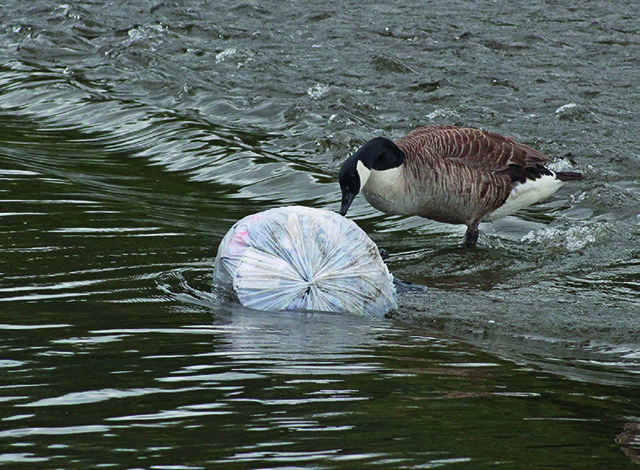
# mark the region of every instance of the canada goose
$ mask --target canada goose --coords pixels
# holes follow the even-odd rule
[[[368,141],[344,162],[339,172],[339,181],[342,193],[341,215],[345,215],[358,192],[362,191],[367,201],[378,210],[390,214],[415,215],[441,222],[467,225],[464,245],[474,247],[478,238],[478,225],[482,220],[492,221],[551,196],[565,181],[582,179],[582,173],[551,171],[543,165],[551,160],[541,152],[497,134],[479,129],[450,126],[432,126],[417,129],[394,142],[381,136]]]

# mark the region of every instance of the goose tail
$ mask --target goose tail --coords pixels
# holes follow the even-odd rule
[[[581,180],[583,177],[582,173],[578,172],[564,171],[556,171],[555,174],[556,178],[561,181],[565,182],[566,181],[570,181]]]

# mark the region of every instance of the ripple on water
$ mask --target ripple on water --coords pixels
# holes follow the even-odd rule
[[[262,149],[274,136],[261,132],[254,132],[211,124],[206,119],[186,117],[170,110],[119,100],[113,96],[98,99],[90,94],[94,92],[86,85],[78,90],[72,78],[62,73],[51,71],[45,80],[25,83],[23,79],[24,71],[6,71],[7,91],[3,97],[3,103],[12,113],[30,120],[44,120],[50,124],[39,125],[39,135],[52,137],[64,131],[77,133],[77,141],[95,148],[95,164],[114,165],[107,162],[109,155],[125,154],[144,158],[161,165],[168,171],[186,172],[194,181],[203,181],[241,188],[238,196],[247,199],[291,203],[306,199],[326,200],[324,186],[297,166],[290,164],[290,159]],[[60,156],[56,159],[43,160],[51,172],[57,165],[67,173],[87,161]],[[257,103],[255,110],[256,115],[263,114],[270,116],[282,107],[273,102]],[[38,155],[30,155],[29,159],[15,155],[26,163],[38,168],[33,162],[41,159]],[[87,183],[95,182],[95,178],[88,175],[84,178]],[[22,132],[22,127],[15,127],[14,133]],[[71,148],[70,153],[78,153],[77,149]],[[23,145],[28,148],[28,138]]]
[[[314,3],[137,2],[6,2],[3,6],[0,76],[0,258],[2,445],[0,462],[10,467],[206,468],[212,466],[419,467],[525,465],[621,468],[638,459],[638,239],[640,232],[637,150],[637,18],[629,5],[584,1],[579,9],[566,2],[521,2],[517,9],[493,2],[458,4],[454,23],[448,2],[430,2],[428,15],[415,14],[416,4],[393,1],[358,10]],[[586,180],[566,186],[548,201],[484,229],[479,248],[471,252],[459,248],[463,228],[381,214],[358,197],[349,215],[392,255],[388,264],[398,276],[428,287],[404,292],[394,318],[372,320],[327,314],[256,312],[223,302],[210,292],[212,262],[218,242],[236,220],[266,208],[295,203],[335,209],[340,197],[335,177],[340,162],[373,135],[399,137],[418,125],[454,123],[480,127],[506,134],[560,158],[553,168],[582,170]]]

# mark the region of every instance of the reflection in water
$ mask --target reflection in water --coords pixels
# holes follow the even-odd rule
[[[144,299],[121,303],[88,303],[71,307],[63,302],[50,305],[51,315],[65,314],[69,324],[25,324],[25,311],[15,308],[2,331],[6,354],[4,395],[7,403],[0,418],[5,424],[0,440],[17,449],[30,442],[29,452],[4,454],[5,462],[78,460],[90,467],[99,464],[157,466],[185,465],[197,468],[233,464],[265,467],[306,462],[331,468],[372,465],[435,466],[464,462],[479,467],[497,460],[522,462],[531,457],[552,467],[562,462],[567,451],[577,452],[572,461],[587,464],[595,453],[608,462],[616,458],[607,450],[621,425],[615,403],[601,398],[625,390],[584,382],[571,382],[527,365],[497,358],[450,337],[382,319],[325,313],[261,312],[219,302],[215,297],[190,285],[206,287],[207,269],[195,266],[186,270],[176,270],[149,281],[161,283],[167,298],[180,294],[182,300],[155,304]],[[610,438],[604,442],[590,432],[595,422]],[[624,406],[627,410],[636,391],[629,389]]]

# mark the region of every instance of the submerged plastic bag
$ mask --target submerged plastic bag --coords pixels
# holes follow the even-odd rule
[[[352,221],[333,212],[299,206],[273,209],[249,216],[236,223],[223,239],[218,250],[214,271],[214,282],[217,288],[227,289],[242,305],[263,310],[311,310],[348,312],[365,315],[379,316],[396,307],[396,295],[392,277],[382,259],[374,242]]]

